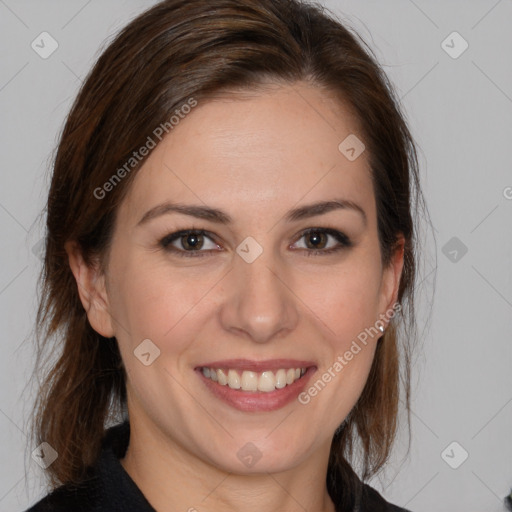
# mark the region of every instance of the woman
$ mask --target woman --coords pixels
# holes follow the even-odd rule
[[[385,75],[354,35],[316,6],[284,0],[166,0],[132,21],[105,50],[83,85],[69,115],[58,148],[48,201],[47,236],[39,326],[43,332],[41,354],[55,338],[61,353],[41,391],[34,423],[35,438],[54,491],[29,510],[238,511],[399,511],[364,481],[384,467],[395,437],[399,398],[409,405],[408,345],[414,322],[415,231],[412,212],[420,198],[415,147]],[[398,388],[402,374],[406,388]]]

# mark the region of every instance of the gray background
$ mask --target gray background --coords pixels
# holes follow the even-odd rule
[[[420,150],[421,176],[434,227],[435,236],[426,235],[419,281],[426,292],[420,303],[421,346],[413,368],[412,441],[409,456],[405,456],[405,437],[401,437],[388,470],[372,482],[389,500],[418,512],[503,511],[502,500],[512,484],[512,222],[512,57],[512,0],[432,1],[420,0],[348,1],[323,2],[355,28],[371,46],[396,87]],[[0,376],[0,511],[22,510],[43,494],[41,470],[29,455],[35,447],[27,444],[27,421],[34,390],[27,386],[33,362],[32,330],[36,301],[36,282],[40,266],[38,243],[43,234],[40,216],[47,188],[46,174],[62,123],[81,82],[107,40],[132,17],[155,2],[136,0],[24,1],[0,0],[0,40],[2,51],[0,94],[2,163],[0,177],[0,323],[3,337]],[[45,30],[59,43],[57,51],[43,60],[30,45]],[[470,47],[455,59],[464,42],[457,36],[445,39],[456,30]],[[425,324],[433,294],[430,324]],[[461,465],[463,449],[470,455]]]

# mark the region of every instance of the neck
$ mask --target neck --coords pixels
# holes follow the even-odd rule
[[[327,491],[326,485],[327,461],[330,446],[326,447],[326,453],[318,453],[291,469],[276,473],[254,473],[246,475],[225,472],[192,454],[159,431],[155,431],[139,421],[130,421],[130,442],[125,457],[120,461],[123,467],[151,504],[159,512],[172,512],[179,510],[190,512],[237,512],[241,510],[245,512],[303,512],[308,509],[323,512],[335,512],[335,507]]]

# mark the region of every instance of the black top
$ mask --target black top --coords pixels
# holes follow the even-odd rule
[[[105,511],[114,512],[156,512],[120,463],[120,459],[124,457],[128,446],[130,430],[128,420],[108,429],[102,444],[102,450],[92,476],[80,486],[65,485],[58,488],[25,512],[101,512]],[[408,511],[390,504],[375,490],[367,484],[363,484],[364,490],[362,503],[353,512],[408,512]]]

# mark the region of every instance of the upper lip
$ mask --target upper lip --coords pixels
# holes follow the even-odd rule
[[[315,366],[315,363],[311,361],[298,360],[292,359],[276,359],[255,361],[246,359],[228,359],[204,363],[197,366],[196,368],[232,369],[259,372],[267,370],[272,370],[296,368],[306,368]]]

